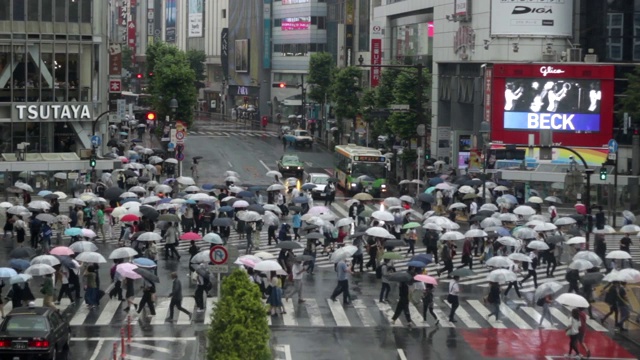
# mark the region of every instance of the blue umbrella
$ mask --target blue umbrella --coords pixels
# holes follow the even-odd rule
[[[223,206],[218,209],[219,212],[232,212],[234,210],[233,207],[229,206]]]
[[[43,197],[52,193],[51,191],[47,190],[43,190],[37,193],[39,194],[36,195]]]
[[[171,203],[169,202],[173,199],[169,198],[162,198],[159,202],[158,200],[158,204]]]
[[[289,134],[284,136],[284,139],[289,142],[294,142],[296,141],[296,137],[292,135]]]
[[[152,260],[147,258],[141,257],[133,260],[133,263],[138,266],[141,267],[150,268],[155,267],[158,265]]]
[[[495,231],[498,235],[503,236],[511,236],[510,231],[507,229],[503,227],[501,227],[495,230]]]
[[[128,134],[128,132],[120,132],[119,134],[123,136],[127,136]]]
[[[187,199],[185,203],[188,204],[196,204],[196,201],[191,199]]]
[[[214,184],[206,183],[207,184],[203,184],[202,187],[203,190],[210,190],[214,189]]]
[[[417,261],[413,260],[415,261],[409,261],[407,264],[408,268],[409,267],[423,268],[427,266],[427,264],[421,261]]]
[[[246,191],[240,191],[237,195],[237,197],[242,198],[250,198],[255,197],[255,194],[253,192],[244,190]]]
[[[70,236],[78,236],[82,234],[82,230],[81,228],[73,227],[74,228],[69,228],[64,231],[64,234]]]
[[[417,255],[412,257],[411,259],[412,263],[413,261],[417,261],[423,263],[427,265],[433,262],[433,256],[430,254],[419,254]]]
[[[0,278],[10,278],[13,276],[17,275],[17,273],[13,268],[5,267],[0,267]]]
[[[308,203],[309,201],[308,197],[304,196],[298,196],[293,199],[293,203],[300,204]]]
[[[304,190],[311,190],[317,187],[317,185],[315,184],[309,183],[307,183],[303,185],[300,187]]]
[[[174,180],[175,182],[175,178],[168,178],[162,182],[164,183],[162,184],[166,184],[165,185],[173,182]]]
[[[501,196],[503,199],[513,204],[518,204],[518,201],[514,195],[508,194],[506,194]]]
[[[30,266],[30,262],[26,260],[22,259],[11,259],[9,262],[10,267],[19,271],[23,271],[24,270]]]
[[[439,177],[434,177],[436,178],[431,178],[429,181],[429,185],[434,186],[443,182],[445,181],[443,179]]]

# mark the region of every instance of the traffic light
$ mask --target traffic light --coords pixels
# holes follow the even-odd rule
[[[95,155],[92,155],[91,159],[90,157],[90,165],[93,170],[96,166],[96,159]]]
[[[280,83],[274,83],[273,82],[272,87],[277,88],[286,88],[287,86],[287,84],[283,82],[278,82]]]
[[[143,77],[144,76],[140,73],[139,72],[136,76],[137,79],[142,79]]]
[[[149,78],[151,78],[155,75],[154,74],[153,72],[149,72],[148,75]]]
[[[602,166],[600,170],[600,180],[606,180],[608,175],[608,174],[607,170],[605,166]]]
[[[153,112],[148,112],[146,115],[146,120],[149,121],[155,121],[156,119],[156,114]]]

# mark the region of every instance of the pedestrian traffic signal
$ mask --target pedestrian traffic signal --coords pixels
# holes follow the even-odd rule
[[[154,73],[153,72],[149,72],[148,75],[149,79],[150,78],[154,76]]]
[[[156,119],[156,114],[153,112],[148,112],[146,115],[146,120],[149,121],[155,121]]]
[[[92,156],[90,159],[90,164],[91,168],[95,168],[96,166],[96,160],[95,156]]]
[[[608,175],[608,173],[606,167],[602,166],[600,170],[600,180],[606,180]]]
[[[138,79],[142,79],[143,77],[143,75],[139,73],[136,75],[137,80]]]

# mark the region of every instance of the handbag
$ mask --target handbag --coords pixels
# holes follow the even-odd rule
[[[455,301],[454,296],[455,295],[449,294],[448,295],[446,300],[450,303],[450,304],[454,302]]]

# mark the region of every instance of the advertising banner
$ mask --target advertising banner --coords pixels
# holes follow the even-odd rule
[[[524,1],[502,0],[491,0],[491,36],[535,36],[558,37],[573,37],[573,0],[558,0],[550,1],[542,0]]]
[[[371,65],[382,65],[382,39],[377,39],[371,38]],[[381,73],[381,67],[375,67],[375,66],[371,68],[371,77],[370,81],[371,87],[376,87],[379,85]]]
[[[131,50],[131,61],[134,65],[136,63],[136,59],[137,39],[136,37],[137,33],[137,25],[136,18],[135,14],[137,14],[137,7],[136,0],[130,0],[129,20],[127,26],[128,36],[128,40],[127,44]]]
[[[272,0],[264,0],[263,11],[263,69],[271,69],[271,43],[272,31],[271,10],[271,6]]]
[[[122,56],[121,45],[118,43],[113,43],[109,45],[109,75],[116,76],[122,76]]]
[[[189,0],[188,7],[189,5],[188,14],[188,38],[203,37],[203,23],[204,7],[203,0]]]
[[[164,0],[154,0],[154,30],[153,34],[154,38],[154,42],[158,42],[162,41],[162,31],[164,20],[162,16],[162,8],[163,10],[162,1]]]
[[[177,17],[176,0],[166,0],[166,17],[165,22],[166,26],[165,33],[165,41],[168,43],[175,43],[176,39],[176,23]]]
[[[228,64],[229,56],[229,49],[228,45],[229,37],[228,32],[229,32],[228,28],[223,28],[221,32],[221,42],[220,40],[221,47],[220,51],[221,57],[221,65],[224,79],[225,78],[226,80],[229,76],[229,68]]]

